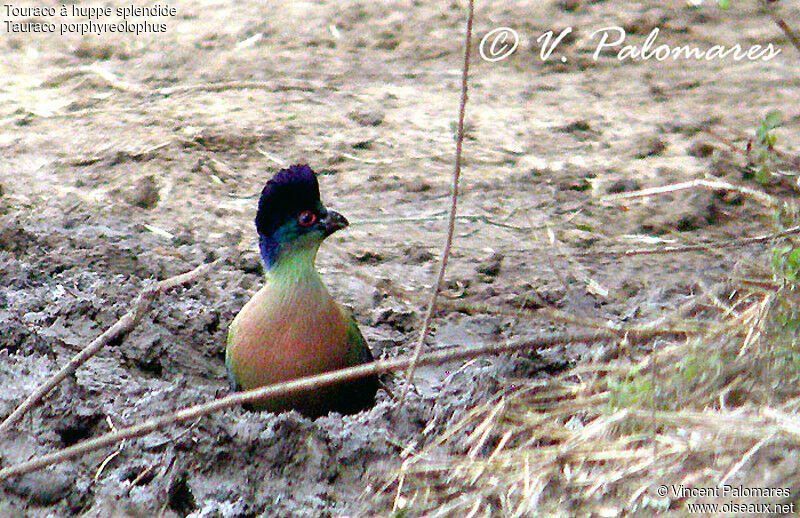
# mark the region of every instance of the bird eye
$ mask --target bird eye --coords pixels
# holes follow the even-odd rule
[[[317,222],[317,216],[315,212],[309,211],[303,211],[298,217],[298,222],[301,226],[306,227],[310,226]]]

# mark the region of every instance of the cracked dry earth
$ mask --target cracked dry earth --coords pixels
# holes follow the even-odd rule
[[[393,357],[410,351],[438,265],[452,168],[465,9],[459,2],[345,2],[178,2],[165,34],[99,36],[3,34],[0,63],[0,415],[6,416],[34,388],[123,314],[147,280],[166,278],[233,250],[233,258],[194,284],[168,292],[128,337],[91,359],[0,440],[0,465],[8,466],[173,410],[228,394],[223,353],[227,325],[262,281],[252,222],[260,186],[284,163],[306,161],[321,173],[322,198],[354,223],[323,245],[318,264],[334,296],[353,309],[376,356]],[[676,1],[654,3],[610,1],[477,3],[475,41],[497,26],[513,26],[523,38],[518,51],[506,61],[488,64],[473,56],[460,215],[444,295],[461,303],[504,308],[504,313],[441,309],[429,347],[491,343],[566,328],[520,308],[551,308],[615,322],[646,323],[699,288],[721,282],[740,262],[765,263],[767,245],[753,245],[723,254],[707,252],[622,258],[605,252],[647,245],[629,237],[646,235],[679,244],[760,234],[772,226],[770,215],[750,199],[696,189],[624,204],[602,202],[605,195],[710,176],[755,187],[743,174],[746,160],[705,130],[742,142],[770,110],[783,110],[784,123],[776,132],[783,150],[798,140],[798,55],[756,2],[735,2],[731,10]],[[276,415],[232,409],[0,483],[1,516],[391,516],[395,474],[409,447],[423,448],[466,413],[520,377],[545,377],[596,353],[592,346],[495,357],[420,369],[410,399],[402,408],[383,390],[374,408],[355,416],[331,415],[312,421],[293,413]],[[784,50],[774,61],[618,61],[610,53],[593,60],[591,32],[608,24],[624,27],[631,43],[641,44],[653,27],[660,27],[659,42],[674,45],[776,44]],[[575,30],[547,63],[538,58],[537,35],[570,26]],[[785,1],[782,14],[790,25],[799,26],[798,8]],[[794,194],[781,185],[768,187],[771,195],[788,198]]]

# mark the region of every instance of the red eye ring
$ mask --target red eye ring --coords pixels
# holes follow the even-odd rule
[[[316,223],[318,219],[317,214],[310,210],[306,210],[299,214],[298,219],[298,223],[304,227],[308,227]]]

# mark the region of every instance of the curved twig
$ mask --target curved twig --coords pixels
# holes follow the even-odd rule
[[[207,272],[226,258],[223,256],[210,263],[204,264],[188,272],[174,276],[158,282],[151,286],[143,288],[134,301],[130,310],[113,325],[72,358],[62,368],[34,390],[0,425],[0,433],[6,432],[17,421],[62,381],[78,369],[83,364],[105,346],[119,340],[135,328],[141,320],[150,310],[156,297],[160,294],[170,289],[193,281]]]
[[[171,425],[199,418],[206,415],[239,405],[316,389],[328,385],[372,375],[406,369],[413,364],[420,365],[438,364],[485,355],[524,350],[538,350],[568,343],[590,343],[620,339],[624,337],[630,342],[639,342],[667,334],[674,334],[673,330],[655,330],[643,332],[632,330],[609,330],[580,333],[557,333],[533,340],[521,340],[498,344],[465,348],[449,348],[428,353],[417,357],[409,356],[388,360],[381,360],[357,366],[262,387],[231,395],[202,404],[193,406],[97,437],[47,455],[40,456],[0,470],[0,481],[73,459],[83,455],[115,444],[123,440],[139,437]]]
[[[412,378],[425,341],[430,331],[430,327],[438,296],[441,290],[452,244],[454,232],[458,200],[464,133],[465,108],[468,97],[468,84],[472,28],[474,9],[473,0],[469,0],[464,53],[464,60],[462,72],[461,95],[459,110],[458,129],[456,141],[455,163],[453,172],[451,202],[449,214],[447,237],[443,251],[437,281],[433,288],[421,330],[406,374],[404,388],[398,401],[401,406],[410,387]]]

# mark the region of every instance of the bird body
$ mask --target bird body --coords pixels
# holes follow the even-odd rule
[[[318,248],[324,238],[347,225],[346,219],[337,213],[328,210],[320,203],[316,177],[308,166],[295,166],[280,172],[267,185],[262,193],[255,225],[259,230],[261,252],[267,267],[264,285],[241,310],[229,327],[226,361],[229,373],[236,388],[245,390],[356,365],[372,360],[372,355],[354,319],[335,302],[323,283],[314,264]],[[254,406],[259,409],[278,411],[294,409],[313,417],[332,411],[354,413],[370,405],[374,400],[379,380],[373,376],[339,384],[317,390],[265,401]]]

